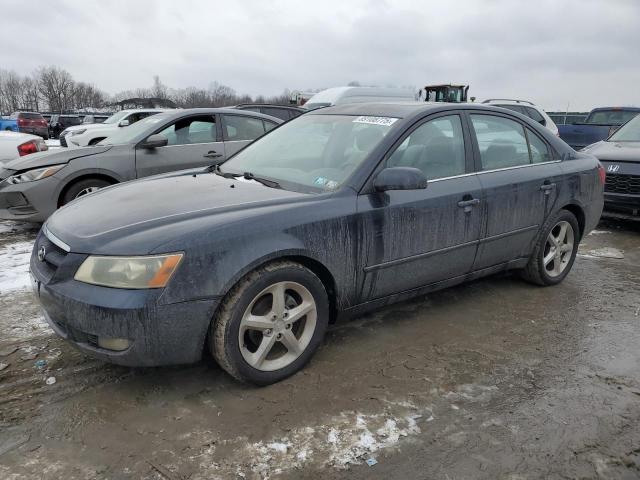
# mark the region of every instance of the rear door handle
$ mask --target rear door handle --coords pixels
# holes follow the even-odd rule
[[[480,203],[480,199],[475,198],[471,198],[471,199],[459,201],[458,204],[459,207],[464,208],[464,212],[466,213],[471,212],[473,206],[477,205]]]
[[[209,151],[207,154],[203,155],[203,157],[208,158],[217,158],[222,157],[222,154],[220,154],[215,151]]]

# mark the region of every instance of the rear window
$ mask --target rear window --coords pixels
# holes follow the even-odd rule
[[[625,123],[635,117],[639,112],[635,111],[616,110],[613,109],[609,110],[602,110],[594,112],[587,117],[586,123],[591,124],[620,125]]]
[[[37,113],[28,113],[22,112],[18,114],[19,119],[20,118],[27,119],[32,119],[43,120],[44,118],[41,114]]]
[[[288,109],[281,108],[267,107],[263,107],[262,109],[262,113],[279,118],[283,120],[289,120],[289,116]]]

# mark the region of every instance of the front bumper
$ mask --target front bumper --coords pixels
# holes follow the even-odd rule
[[[5,182],[0,182],[0,219],[42,223],[57,209],[58,193],[60,185],[60,180],[54,175],[40,180],[13,185]]]
[[[634,216],[640,216],[640,195],[632,194],[610,193],[605,191],[604,197],[605,203],[604,205],[605,211],[616,212],[623,214]]]
[[[47,320],[56,333],[67,340],[80,350],[94,357],[121,365],[138,367],[182,364],[197,362],[202,356],[210,322],[218,302],[215,298],[167,304],[162,301],[163,289],[143,290],[127,290],[95,286],[73,280],[73,275],[87,255],[62,252],[41,233],[36,241],[30,264],[33,280],[33,288],[42,306]],[[126,350],[118,351],[101,348],[98,344],[98,337],[129,339],[130,345]],[[39,261],[37,252],[43,245],[48,252],[44,261]]]

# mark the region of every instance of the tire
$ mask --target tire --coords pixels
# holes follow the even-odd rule
[[[521,277],[532,283],[543,286],[556,285],[563,281],[570,271],[575,260],[580,239],[579,225],[575,216],[567,210],[561,210],[548,219],[543,228],[527,265],[520,273]],[[557,241],[555,249],[551,235]],[[565,230],[564,237],[560,239],[564,227]]]
[[[47,134],[48,135],[44,135],[43,138],[45,140],[49,140],[49,135]]]
[[[240,381],[257,385],[268,385],[284,379],[299,371],[310,359],[324,338],[329,318],[329,304],[325,286],[315,274],[300,264],[288,261],[278,261],[258,268],[245,276],[234,286],[224,299],[211,324],[209,339],[209,348],[217,363],[232,376]],[[281,292],[282,303],[273,304],[274,295],[270,292]],[[252,318],[252,326],[247,325],[247,318]]]
[[[73,200],[91,192],[90,189],[100,189],[111,185],[110,181],[98,178],[86,178],[70,185],[67,189],[62,198],[60,205],[61,206],[65,205]]]
[[[89,146],[93,146],[100,142],[101,141],[105,139],[103,138],[96,138],[91,140],[90,140],[87,145]]]

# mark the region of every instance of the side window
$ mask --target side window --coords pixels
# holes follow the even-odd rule
[[[265,133],[265,128],[261,119],[259,119],[237,115],[225,115],[224,119],[225,141],[236,141],[253,140],[259,137]]]
[[[181,119],[157,133],[165,136],[168,140],[168,145],[181,145],[217,142],[217,135],[215,117],[209,116],[197,116]]]
[[[471,119],[478,143],[483,171],[530,164],[529,152],[523,126],[517,122],[502,117],[472,114]]]
[[[283,120],[288,120],[289,118],[288,110],[286,109],[277,108],[269,107],[263,107],[263,113]]]
[[[506,104],[497,104],[499,105],[494,105],[496,106],[514,111],[521,114],[527,115],[523,108],[524,107],[518,106],[520,105]]]
[[[535,121],[543,125],[546,125],[546,122],[544,118],[536,109],[529,107],[525,107],[527,116],[534,120]]]
[[[531,130],[527,129],[527,135],[529,142],[532,163],[536,163],[547,162],[553,160],[553,156],[549,148],[545,142],[544,142],[534,133]]]
[[[426,122],[411,133],[396,149],[387,160],[387,166],[405,166],[418,168],[423,171],[428,180],[464,174],[466,172],[465,161],[464,137],[460,118],[457,114],[442,117]]]
[[[265,120],[263,123],[265,130],[265,132],[268,132],[277,126],[277,124]]]

